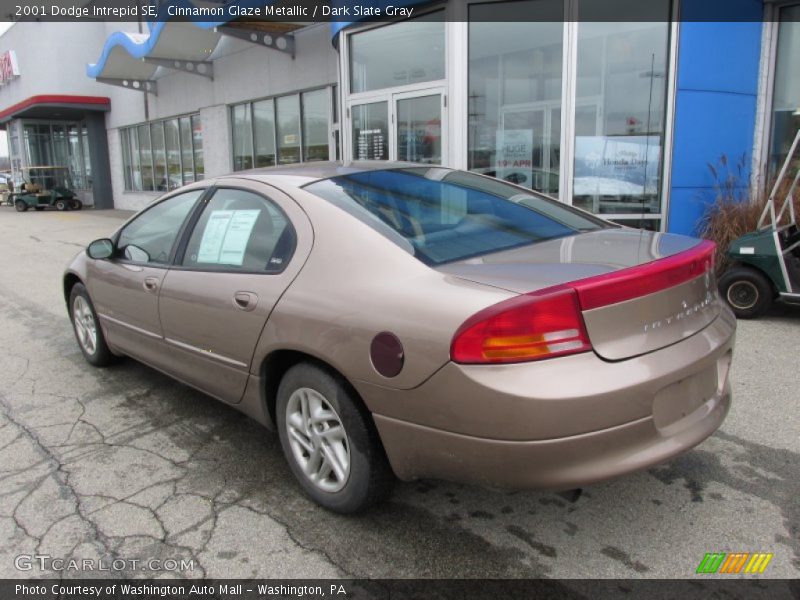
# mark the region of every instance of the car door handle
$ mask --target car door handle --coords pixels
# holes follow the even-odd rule
[[[256,308],[258,297],[255,293],[239,291],[235,293],[233,299],[235,307],[245,311],[250,311]]]
[[[143,286],[145,290],[149,292],[153,292],[157,290],[159,282],[159,279],[155,277],[146,277],[143,282]]]

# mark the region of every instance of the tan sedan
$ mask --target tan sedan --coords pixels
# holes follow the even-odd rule
[[[686,237],[623,228],[522,188],[479,175],[445,168],[384,163],[323,163],[239,173],[189,185],[152,203],[107,239],[95,241],[72,261],[64,276],[64,292],[80,349],[91,364],[102,367],[128,355],[231,405],[278,432],[285,456],[302,487],[318,503],[337,512],[356,512],[384,496],[393,479],[438,478],[502,487],[569,489],[628,473],[682,454],[717,430],[730,404],[729,372],[736,320],[717,297],[713,268],[713,244]]]

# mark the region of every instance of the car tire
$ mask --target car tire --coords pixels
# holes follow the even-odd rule
[[[58,211],[64,211],[69,209],[68,205],[66,201],[62,200],[58,200],[55,202],[55,206]]]
[[[17,212],[26,212],[28,209],[28,204],[21,200],[17,200],[14,205]]]
[[[307,495],[326,509],[343,514],[351,514],[362,511],[385,498],[390,490],[394,478],[370,414],[350,387],[339,377],[312,363],[301,363],[289,369],[283,377],[278,388],[276,410],[276,423],[283,452],[294,475]],[[304,418],[303,414],[308,416],[315,413],[316,419]]]
[[[107,344],[92,302],[84,285],[77,282],[71,289],[69,303],[69,313],[74,333],[80,349],[87,361],[94,366],[99,367],[109,366],[117,361],[117,357],[111,352]]]
[[[70,204],[71,211],[72,210],[81,210],[83,206],[82,201],[78,199],[73,199]]]
[[[770,280],[760,271],[754,268],[742,266],[730,268],[720,279],[719,288],[722,296],[732,309],[737,318],[748,319],[756,318],[764,314],[771,307],[774,297],[774,292]]]

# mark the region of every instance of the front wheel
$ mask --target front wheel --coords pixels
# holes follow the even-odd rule
[[[22,200],[17,200],[15,203],[15,208],[17,212],[25,212],[29,209],[27,203]]]
[[[293,367],[284,375],[279,386],[276,409],[277,425],[282,449],[293,473],[305,492],[316,502],[325,508],[338,513],[349,514],[359,512],[383,499],[390,489],[393,477],[370,414],[351,390],[338,378],[318,366],[308,363],[302,363]]]
[[[60,199],[56,201],[55,206],[58,211],[64,211],[68,209],[68,205],[66,201],[62,199]]]
[[[87,290],[83,284],[77,282],[73,287],[70,294],[70,316],[73,326],[74,332],[80,348],[86,360],[91,364],[98,367],[108,366],[116,361],[116,357],[109,349],[98,321],[97,316]]]
[[[720,279],[719,287],[721,295],[728,303],[737,317],[744,319],[756,318],[764,314],[772,304],[774,296],[771,283],[763,273],[751,267],[738,266],[727,271]]]

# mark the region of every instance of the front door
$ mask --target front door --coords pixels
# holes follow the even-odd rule
[[[254,351],[267,319],[278,300],[298,272],[311,248],[311,228],[306,216],[293,200],[268,185],[241,180],[226,180],[227,187],[219,188],[206,200],[200,217],[162,284],[159,309],[165,342],[170,351],[167,368],[179,378],[226,402],[235,403],[241,399],[250,373]]]
[[[125,225],[116,239],[117,255],[111,259],[89,261],[89,291],[108,342],[112,347],[145,362],[159,366],[164,350],[158,307],[158,297],[178,235],[184,222],[205,190],[199,189],[174,196],[156,204]]]

